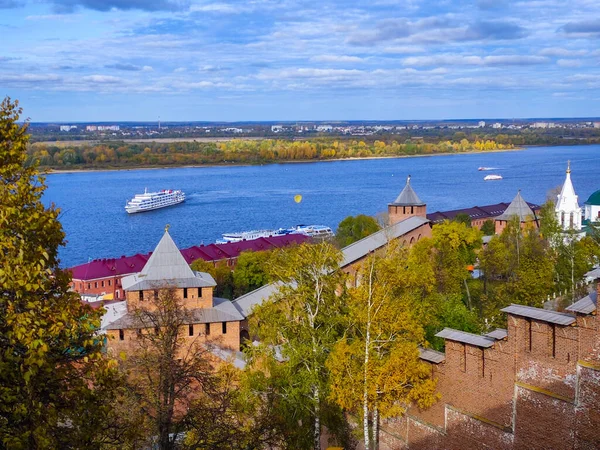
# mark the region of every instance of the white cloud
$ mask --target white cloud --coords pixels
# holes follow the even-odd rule
[[[446,65],[500,66],[505,65],[516,65],[520,66],[542,64],[549,62],[548,57],[525,55],[492,55],[483,57],[471,55],[459,55],[445,54],[443,55],[421,56],[410,57],[402,59],[402,64],[406,66],[421,67],[427,66]]]
[[[577,50],[555,47],[546,48],[541,50],[539,54],[544,56],[565,57],[583,56],[583,55],[587,54],[587,50]]]
[[[113,84],[122,83],[124,80],[118,77],[105,75],[91,75],[85,76],[82,78],[83,81],[101,84]]]
[[[142,67],[142,71],[145,72],[152,72],[154,70],[152,66],[151,66],[146,65]]]
[[[582,61],[577,59],[559,59],[558,61],[557,59],[557,64],[561,67],[579,67],[582,65]]]
[[[357,56],[341,55],[321,55],[315,56],[310,58],[310,61],[316,62],[333,63],[360,63],[364,62],[364,59]]]

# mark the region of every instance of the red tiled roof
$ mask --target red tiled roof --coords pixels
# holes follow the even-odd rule
[[[189,264],[198,259],[202,259],[206,261],[213,261],[238,257],[242,251],[259,251],[288,246],[294,244],[300,244],[310,239],[307,235],[296,234],[277,236],[224,244],[214,244],[195,246],[181,250],[182,255]],[[91,280],[110,277],[127,275],[141,271],[152,253],[144,254],[138,254],[127,257],[98,259],[70,268],[74,280]]]

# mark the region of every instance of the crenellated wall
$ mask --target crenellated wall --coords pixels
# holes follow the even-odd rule
[[[568,325],[560,325],[550,319],[542,321],[544,310],[532,311],[536,319],[508,312],[508,328],[493,344],[460,342],[460,337],[446,338],[445,359],[440,363],[429,362],[433,377],[437,379],[441,400],[429,409],[423,410],[413,407],[404,416],[385,421],[381,426],[380,445],[381,450],[410,448],[423,449],[600,449],[600,317],[597,309],[590,314],[573,314]]]

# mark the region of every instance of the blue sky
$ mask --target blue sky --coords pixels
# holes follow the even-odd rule
[[[375,0],[369,1],[221,0],[0,0],[0,94],[17,98],[32,121],[75,121],[178,120],[320,120],[563,117],[600,116],[600,2],[596,0],[466,1],[409,1]]]

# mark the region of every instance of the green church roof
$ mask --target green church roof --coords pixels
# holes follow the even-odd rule
[[[586,202],[585,203],[585,204],[590,205],[600,205],[600,190],[599,190],[590,195],[590,196]]]

